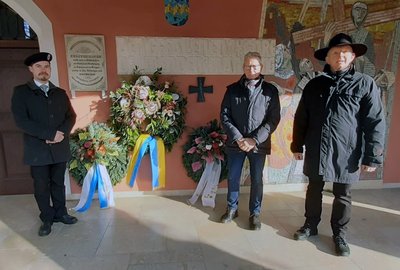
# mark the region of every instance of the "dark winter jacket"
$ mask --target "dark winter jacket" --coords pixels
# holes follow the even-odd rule
[[[71,105],[69,98],[63,89],[58,88],[54,84],[49,83],[48,97],[46,97],[43,91],[32,81],[25,84],[15,87],[12,98],[12,111],[16,124],[24,133],[24,160],[25,164],[37,166],[52,164],[68,161],[70,158],[69,135],[72,128],[75,123],[76,115]],[[57,130],[64,132],[64,140],[59,143],[51,144],[47,144],[45,140],[53,140],[56,134]]]
[[[256,142],[256,146],[253,151],[263,154],[271,154],[271,135],[276,128],[280,120],[280,104],[278,92],[275,86],[267,82],[261,77],[254,90],[254,94],[250,95],[250,90],[245,85],[245,75],[239,81],[228,86],[221,105],[221,123],[228,137],[226,146],[228,151],[241,151],[236,142],[236,140],[243,138],[253,138]]]
[[[361,164],[376,167],[383,163],[383,150],[385,126],[384,114],[378,87],[370,76],[356,72],[353,67],[341,74],[331,74],[328,64],[321,75],[311,80],[305,87],[295,115],[293,131],[293,141],[290,148],[293,153],[302,153],[305,145],[304,174],[312,178],[318,178],[322,176],[322,180],[342,183],[351,183],[359,179],[360,169]]]

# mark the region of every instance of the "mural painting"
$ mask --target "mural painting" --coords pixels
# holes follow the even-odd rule
[[[349,34],[355,43],[364,43],[368,48],[368,52],[355,62],[356,70],[363,72],[373,77],[381,88],[382,98],[387,117],[387,129],[390,130],[390,124],[395,80],[399,58],[400,48],[400,1],[378,0],[359,1],[337,0],[308,0],[304,1],[294,0],[272,0],[266,2],[264,21],[260,22],[263,28],[263,38],[276,38],[275,73],[272,78],[281,93],[282,119],[277,131],[273,135],[273,154],[269,157],[266,166],[267,175],[265,183],[285,183],[302,182],[306,180],[302,173],[302,161],[293,161],[290,149],[293,119],[303,89],[307,82],[318,74],[323,68],[324,62],[317,61],[313,56],[315,50],[325,47],[332,36],[340,32]],[[383,169],[379,168],[375,173],[362,173],[361,180],[382,179]]]

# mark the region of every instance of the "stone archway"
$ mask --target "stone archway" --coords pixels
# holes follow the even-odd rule
[[[40,50],[49,52],[53,55],[52,66],[52,73],[51,80],[54,84],[59,85],[58,74],[57,62],[57,58],[55,48],[52,25],[50,21],[39,7],[35,4],[33,0],[1,0],[6,4],[22,17],[23,19],[27,21],[32,28],[36,33],[38,37]]]

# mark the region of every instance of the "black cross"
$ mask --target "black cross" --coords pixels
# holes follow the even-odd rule
[[[204,86],[205,77],[197,77],[197,80],[198,86],[189,86],[189,93],[198,93],[197,100],[197,102],[205,102],[205,98],[204,93],[213,93],[213,86]]]

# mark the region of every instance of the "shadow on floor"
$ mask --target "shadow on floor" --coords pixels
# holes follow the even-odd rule
[[[352,195],[353,199],[352,216],[348,229],[347,239],[349,244],[400,258],[400,189],[368,189],[364,190],[353,190]],[[262,211],[261,215],[264,225],[271,227],[275,230],[277,234],[288,239],[293,239],[293,233],[304,224],[304,193],[293,195],[290,193],[270,193],[264,194]],[[314,237],[309,238],[309,242],[315,245],[316,248],[322,252],[329,254],[334,255],[334,247],[330,225],[331,203],[333,196],[329,191],[324,191],[323,211],[319,228],[319,235]],[[226,207],[226,195],[217,195],[216,200],[216,206],[214,209],[201,206],[201,198],[193,207],[202,211],[208,215],[211,222],[218,222]],[[233,221],[241,228],[248,230],[248,194],[240,194],[239,217]],[[187,197],[183,196],[181,197],[171,197],[171,199],[185,203]]]
[[[196,234],[191,235],[191,230],[179,230],[181,220],[168,220],[171,214],[167,208],[163,209],[165,200],[169,204],[165,198],[154,198],[150,203],[130,198],[119,199],[115,208],[100,210],[96,199],[87,212],[74,214],[79,218],[79,223],[72,225],[54,224],[50,235],[46,237],[38,237],[37,232],[40,225],[37,207],[32,195],[22,196],[6,196],[0,197],[0,261],[1,269],[86,269],[182,269],[269,269],[234,252],[230,253],[196,239]],[[182,208],[183,214],[191,215],[190,208]],[[76,202],[69,201],[69,207],[75,206]]]

